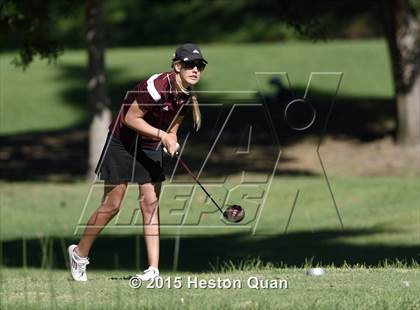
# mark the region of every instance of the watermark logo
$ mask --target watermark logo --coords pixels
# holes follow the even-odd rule
[[[193,134],[189,131],[177,134],[181,148],[177,158],[167,159],[167,178],[160,188],[159,202],[160,224],[143,223],[140,208],[141,202],[138,185],[129,183],[122,203],[117,214],[107,226],[107,230],[132,230],[144,225],[159,225],[161,235],[185,235],[211,231],[219,232],[234,231],[256,235],[286,233],[293,220],[293,215],[304,193],[304,189],[286,190],[277,184],[273,193],[273,182],[280,168],[283,151],[282,142],[282,126],[286,125],[289,129],[301,135],[314,128],[321,129],[321,136],[314,148],[314,154],[318,159],[323,172],[325,189],[327,188],[341,228],[345,228],[319,151],[342,78],[342,72],[315,72],[311,73],[302,98],[293,93],[288,73],[283,72],[257,72],[256,77],[259,84],[265,79],[276,76],[278,85],[280,80],[288,81],[283,86],[283,92],[273,99],[256,91],[222,92],[201,92],[214,97],[233,98],[229,100],[225,99],[210,103],[199,103],[204,117],[203,128],[197,133]],[[316,79],[325,76],[332,77],[335,81],[335,92],[330,101],[326,103],[325,115],[316,110],[310,97],[310,88]],[[96,209],[103,193],[103,184],[98,177],[92,186],[81,213],[75,233],[79,234],[86,228],[90,216]],[[217,207],[224,208],[231,205],[240,205],[245,211],[245,219],[239,223],[226,222]],[[264,228],[265,224],[278,220],[278,231],[267,232]],[[192,179],[183,169],[180,160],[186,161],[191,169]],[[137,136],[135,146],[136,151],[142,140]],[[132,167],[132,175],[135,176],[135,163]],[[122,106],[120,114],[128,107]]]

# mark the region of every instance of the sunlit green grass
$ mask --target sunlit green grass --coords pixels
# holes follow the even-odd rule
[[[182,215],[173,213],[174,209],[181,210],[188,207],[189,200],[188,195],[193,187],[193,183],[173,185],[164,182],[160,204],[162,235],[182,234],[187,235],[222,235],[228,233],[252,233],[256,235],[274,235],[283,233],[287,224],[297,190],[301,191],[289,224],[289,231],[341,230],[335,207],[325,179],[321,177],[275,177],[269,189],[267,184],[247,185],[231,193],[228,203],[241,204],[247,212],[243,225],[226,225],[221,220],[213,205],[207,200],[200,188],[196,187],[188,214],[182,222]],[[335,177],[330,179],[332,192],[343,222],[345,229],[373,229],[374,233],[358,236],[337,236],[338,240],[356,244],[377,243],[407,245],[412,245],[419,242],[420,199],[417,179],[377,178],[341,178]],[[98,207],[102,197],[103,189],[102,184],[79,183],[63,184],[29,183],[2,183],[1,237],[4,241],[24,237],[29,238],[40,235],[47,236],[65,237],[73,235],[77,224],[85,223],[93,211]],[[142,222],[140,214],[136,220],[133,216],[139,207],[137,186],[133,185],[129,188],[119,216],[114,219],[104,233],[113,234],[130,234],[137,233]],[[202,181],[217,201],[222,201],[230,188],[239,184],[235,182],[219,185]],[[187,226],[183,228],[177,227],[182,223]]]
[[[420,298],[418,294],[420,287],[420,269],[391,267],[385,268],[326,268],[326,275],[319,277],[310,277],[305,274],[305,269],[295,268],[266,268],[262,267],[244,271],[240,270],[223,272],[195,273],[166,273],[161,276],[165,279],[179,277],[183,286],[179,289],[165,287],[161,289],[146,288],[146,283],[139,289],[130,288],[127,280],[121,279],[130,275],[130,271],[112,271],[90,272],[88,283],[77,283],[69,280],[69,274],[65,271],[56,271],[33,269],[5,269],[1,271],[2,290],[1,309],[42,309],[46,308],[63,309],[215,309],[379,309],[418,309],[420,305]],[[223,279],[238,280],[241,284],[240,288],[196,288],[192,285],[188,286],[188,277],[206,281],[219,278]],[[256,277],[260,280],[287,280],[287,289],[256,289],[248,287],[249,277]],[[111,280],[111,278],[122,278],[119,280]]]
[[[419,246],[420,218],[418,180],[389,178],[330,178],[331,187],[345,227],[343,234],[324,178],[316,177],[276,177],[273,181],[255,233],[245,227],[233,230],[222,223],[216,213],[208,213],[191,235],[191,230],[166,228],[165,224],[180,219],[168,212],[171,208],[179,208],[175,201],[164,194],[160,205],[164,248],[161,255],[172,255],[174,232],[183,234],[180,257],[181,271],[176,273],[167,266],[172,257],[162,257],[165,267],[161,268],[161,277],[181,277],[183,286],[179,289],[165,287],[161,289],[149,289],[144,285],[139,289],[130,289],[127,278],[138,271],[145,263],[136,262],[133,253],[134,238],[117,238],[123,234],[135,235],[141,231],[140,223],[119,227],[114,220],[103,234],[109,237],[94,246],[88,271],[89,282],[85,283],[74,283],[65,269],[62,253],[51,253],[55,257],[53,269],[49,268],[49,252],[41,254],[38,245],[51,237],[55,244],[54,251],[65,253],[65,247],[77,237],[72,234],[80,219],[85,220],[100,202],[102,186],[83,182],[64,184],[40,183],[3,183],[0,213],[2,248],[16,253],[3,253],[5,264],[18,262],[17,268],[1,267],[0,272],[0,309],[42,309],[46,308],[67,309],[81,308],[98,309],[299,309],[414,309],[420,308],[420,273],[415,249]],[[200,280],[221,279],[239,280],[242,286],[237,289],[188,288],[188,277],[196,277]],[[287,289],[254,289],[247,286],[247,279],[254,276],[262,280],[287,280]],[[130,187],[119,221],[128,221],[134,209],[138,209],[137,187]],[[319,265],[318,255],[339,263],[325,263],[326,275],[319,277],[306,276],[314,255]],[[199,190],[194,197],[188,222],[195,221],[202,210],[212,211],[214,207],[204,202]],[[237,201],[247,209],[247,219],[253,216],[252,198],[258,197],[256,188],[248,187],[249,196]],[[284,231],[297,190],[301,191],[286,235]],[[412,261],[399,262],[391,257],[401,249],[412,257]],[[223,190],[212,183],[203,182],[217,199],[221,199]],[[383,261],[370,267],[384,255],[388,255],[390,250],[391,263]],[[115,249],[115,243],[125,244],[118,254],[106,249]],[[231,261],[225,258],[214,260],[216,255],[225,255],[238,258]],[[108,263],[119,256],[120,267]],[[37,256],[42,256],[42,264],[33,265]],[[213,225],[215,229],[199,228],[203,224]],[[362,262],[346,264],[347,258]],[[192,272],[196,265],[202,272]],[[185,188],[181,187],[176,192],[182,194]]]
[[[233,45],[225,44],[202,45],[205,56],[210,62],[203,74],[199,89],[205,91],[245,91],[259,90],[272,91],[268,83],[272,75],[266,74],[256,76],[254,72],[287,72],[292,86],[301,90],[298,95],[302,96],[311,72],[343,72],[343,77],[339,92],[340,96],[359,98],[391,98],[393,91],[386,43],[381,40],[369,40],[365,41],[335,41],[324,43],[301,42]],[[6,134],[38,130],[45,130],[72,127],[87,119],[86,95],[82,95],[86,88],[86,58],[84,50],[67,50],[59,59],[56,65],[48,65],[44,62],[36,61],[24,72],[10,64],[14,54],[9,53],[0,55],[1,69],[1,109],[0,134]],[[154,73],[170,70],[170,61],[175,46],[151,48],[108,48],[106,60],[110,87],[132,87],[136,82],[149,76]],[[337,86],[338,76],[334,74],[329,76],[313,76],[310,89],[329,93],[334,92]],[[118,105],[125,94],[122,88],[113,94],[113,104]],[[230,96],[224,92],[223,96]]]

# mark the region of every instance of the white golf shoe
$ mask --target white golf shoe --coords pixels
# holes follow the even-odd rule
[[[89,263],[89,259],[87,258],[79,257],[75,252],[75,248],[78,246],[73,244],[68,247],[69,261],[70,268],[71,274],[74,280],[76,281],[80,281],[82,282],[87,281],[86,271],[86,267]]]
[[[142,274],[137,274],[136,277],[143,281],[150,281],[156,279],[158,276],[159,278],[159,271],[157,268],[153,267],[150,266],[148,269],[144,270],[144,273]]]

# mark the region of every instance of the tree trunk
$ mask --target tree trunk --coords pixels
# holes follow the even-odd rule
[[[102,0],[86,0],[86,40],[88,56],[88,82],[87,86],[89,111],[90,111],[91,121],[89,132],[89,154],[87,178],[91,180],[94,176],[94,170],[98,160],[108,132],[108,126],[111,120],[110,99],[108,94],[105,67],[104,27],[102,17]]]
[[[397,130],[396,134],[397,142],[403,145],[420,145],[420,24],[415,10],[410,4],[408,0],[383,0],[384,8],[385,30],[391,57],[397,108]]]

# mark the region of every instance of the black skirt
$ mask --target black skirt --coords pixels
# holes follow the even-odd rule
[[[151,182],[156,183],[164,181],[165,177],[163,173],[163,151],[161,147],[157,150],[151,149],[145,149],[140,147],[140,138],[136,138],[129,142],[123,142],[118,138],[109,133],[97,165],[95,171],[99,180],[115,184],[130,182],[142,184]]]

